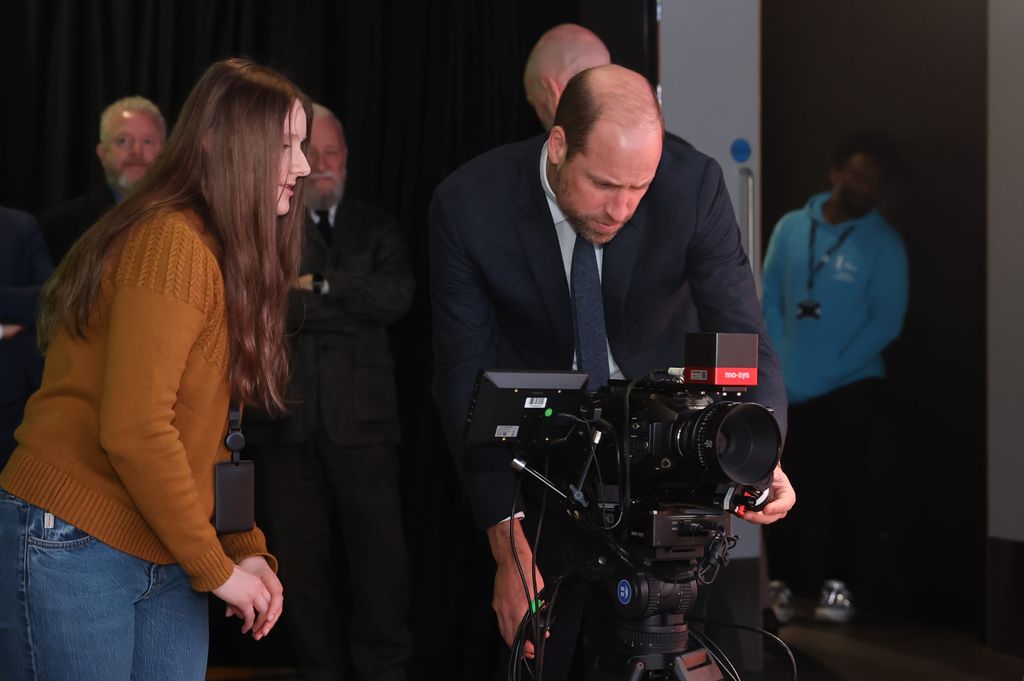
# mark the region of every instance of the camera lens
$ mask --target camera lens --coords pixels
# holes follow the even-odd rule
[[[711,473],[720,473],[733,482],[756,487],[767,487],[780,457],[781,447],[781,435],[776,421],[767,409],[758,404],[723,401],[711,405],[690,416],[691,421],[685,429],[689,436],[676,440],[685,451],[679,451],[680,456],[695,455],[704,469]]]

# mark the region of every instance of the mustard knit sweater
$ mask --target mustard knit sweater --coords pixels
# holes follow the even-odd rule
[[[214,503],[214,463],[231,458],[224,444],[229,399],[227,326],[223,282],[211,241],[200,218],[192,212],[166,212],[130,229],[120,254],[107,267],[85,339],[58,331],[47,352],[42,386],[28,402],[22,426],[15,432],[19,445],[0,475],[0,487],[88,532],[110,546],[152,563],[180,563],[197,591],[208,591],[220,586],[230,577],[234,563],[250,555],[264,555],[276,570],[261,530],[218,536],[211,522]]]

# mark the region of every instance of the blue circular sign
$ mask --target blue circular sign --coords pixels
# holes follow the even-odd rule
[[[745,138],[738,138],[733,141],[730,149],[733,159],[739,163],[744,163],[751,157],[751,145]]]
[[[628,580],[623,579],[618,583],[617,594],[619,602],[623,605],[628,605],[632,599],[632,585]]]

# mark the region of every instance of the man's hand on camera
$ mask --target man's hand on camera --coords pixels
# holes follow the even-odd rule
[[[519,517],[491,526],[486,533],[497,565],[492,606],[497,616],[500,632],[507,646],[512,646],[521,622],[530,607],[530,603],[544,587],[544,581],[538,569],[534,571],[535,584],[530,575],[533,553],[522,531]],[[533,642],[525,641],[524,654],[527,659],[532,659],[535,655]],[[528,599],[516,561],[517,555],[531,593]],[[515,553],[509,540],[509,525],[511,521]]]
[[[787,476],[783,471],[781,466],[777,466],[774,472],[770,490],[770,501],[761,511],[754,513],[747,513],[743,515],[743,519],[756,524],[771,524],[785,517],[796,501],[795,491]]]

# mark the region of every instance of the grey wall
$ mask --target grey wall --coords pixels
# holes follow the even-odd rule
[[[1024,47],[1019,39],[1024,32],[1024,4],[1017,0],[989,0],[988,34],[988,285],[987,334],[988,384],[988,542],[986,556],[987,607],[986,616],[986,640],[995,649],[1024,657],[1024,615],[1019,608],[1024,599],[1024,516],[1019,499],[1024,473],[1024,439],[1022,418],[1024,375],[1024,267],[1020,266],[1024,248],[1024,80]]]
[[[990,536],[1024,542],[1024,510],[1021,506],[1021,487],[1024,482],[1024,344],[1024,45],[1020,38],[1024,33],[1024,4],[1018,0],[989,0],[988,187],[988,414],[989,455],[988,462],[988,527]]]

